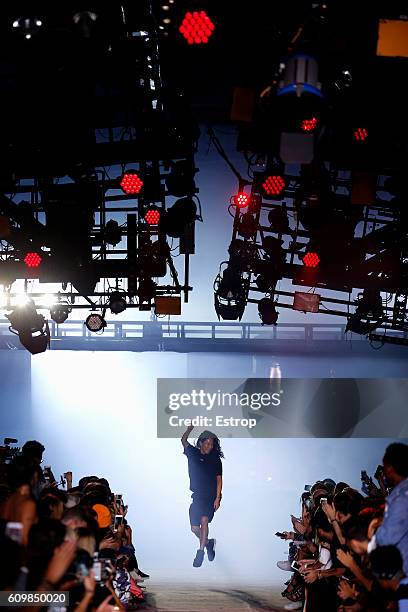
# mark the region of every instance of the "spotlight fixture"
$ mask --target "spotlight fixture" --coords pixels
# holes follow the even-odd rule
[[[24,262],[28,268],[37,268],[41,265],[42,258],[40,254],[36,252],[27,252],[24,258]]]
[[[68,304],[64,303],[56,303],[50,307],[50,316],[53,321],[58,324],[65,322],[69,315],[72,310]]]
[[[165,214],[161,216],[159,224],[161,230],[163,230],[169,237],[179,238],[183,235],[188,225],[195,221],[197,209],[196,205],[193,199],[189,197],[185,197],[178,200],[174,203],[172,207],[167,210]]]
[[[183,20],[179,28],[179,30],[189,45],[198,44],[207,44],[215,28],[214,24],[209,17],[206,12],[202,10],[203,11],[186,12]]]
[[[220,272],[217,276],[214,283],[214,304],[218,319],[229,320],[241,320],[246,307],[246,292],[245,281],[240,271],[229,264],[222,274]]]
[[[265,297],[261,299],[258,303],[258,313],[261,319],[263,325],[276,325],[279,314],[276,310],[273,300]]]
[[[37,354],[45,351],[50,341],[50,333],[48,324],[43,315],[38,314],[34,303],[31,299],[24,305],[18,306],[6,317],[10,322],[10,331],[19,336],[20,343],[32,354]]]
[[[281,195],[285,188],[286,184],[284,178],[280,175],[267,175],[262,185],[264,191],[264,195],[269,196],[277,196]]]
[[[320,262],[320,258],[316,252],[307,251],[302,258],[303,264],[307,267],[312,268],[316,268]]]
[[[313,132],[316,128],[318,124],[318,120],[317,117],[312,117],[308,119],[303,119],[301,123],[301,128],[303,132]]]
[[[286,148],[291,146],[306,147],[306,137],[317,127],[324,100],[321,90],[321,84],[318,79],[319,68],[317,60],[307,54],[294,54],[286,60],[282,74],[282,78],[279,82],[277,93],[279,104],[280,123],[283,129],[281,136],[280,153],[281,160],[290,163],[294,160],[288,155]],[[299,163],[307,163],[299,149],[296,153]],[[292,136],[297,133],[297,138]],[[292,137],[287,136],[291,133]]]
[[[367,289],[367,288],[363,290],[363,293],[358,295],[358,299],[357,303],[356,314],[361,318],[366,318],[378,320],[382,319],[384,313],[383,308],[382,300],[380,291],[375,289]]]
[[[144,220],[150,225],[158,225],[160,220],[160,212],[157,208],[153,207],[148,209],[144,216]]]
[[[137,294],[139,298],[142,302],[146,301],[150,301],[155,298],[156,294],[156,289],[157,285],[152,278],[146,277],[140,279]]]
[[[255,217],[251,213],[247,212],[242,215],[239,221],[238,229],[237,227],[238,234],[244,238],[249,239],[253,237],[257,233],[258,224]]]
[[[74,14],[72,20],[75,25],[79,30],[82,36],[87,39],[91,37],[94,27],[94,25],[98,17],[98,16],[95,12],[85,10],[87,11],[81,11]]]
[[[194,194],[196,190],[196,186],[194,180],[194,175],[196,171],[189,160],[179,160],[179,161],[171,163],[171,172],[165,176],[165,182],[168,193],[177,197],[181,197]]]
[[[104,317],[104,313],[102,314],[96,312],[92,312],[86,319],[85,324],[88,330],[92,332],[97,332],[103,330],[107,325],[106,321]]]
[[[21,17],[13,21],[12,25],[15,30],[23,35],[27,40],[31,39],[33,35],[37,33],[43,25],[43,22],[39,18],[31,17]]]
[[[285,204],[281,207],[274,208],[268,212],[268,220],[271,227],[271,231],[282,234],[286,233],[290,233],[290,229],[288,213]]]
[[[234,205],[238,208],[243,208],[247,206],[250,202],[251,199],[249,195],[245,193],[241,192],[233,196],[232,200]]]
[[[368,138],[368,132],[366,128],[362,127],[357,127],[359,128],[354,128],[353,133],[355,141],[361,143],[365,142]]]
[[[104,234],[105,242],[108,244],[115,246],[121,241],[122,237],[122,232],[117,221],[112,219],[106,222]]]
[[[347,323],[345,330],[345,333],[349,331],[361,335],[368,335],[381,325],[381,322],[377,321],[362,320],[358,314],[353,314],[348,318]]]
[[[132,170],[127,170],[122,176],[120,182],[120,186],[124,192],[124,193],[129,194],[138,194],[141,190],[143,186],[143,181],[138,175],[136,171]]]
[[[126,310],[127,306],[126,300],[124,294],[118,291],[113,291],[110,296],[108,305],[110,309],[113,314],[118,314]]]

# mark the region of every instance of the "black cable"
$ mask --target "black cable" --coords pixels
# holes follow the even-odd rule
[[[215,134],[213,128],[210,126],[208,126],[208,133],[210,137],[211,141],[214,145],[216,149],[219,154],[224,160],[230,168],[239,181],[240,185],[248,185],[252,183],[243,178],[239,172],[232,163],[229,159],[226,153],[219,140]]]

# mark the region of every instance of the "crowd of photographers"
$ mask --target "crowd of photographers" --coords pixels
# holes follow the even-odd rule
[[[12,448],[6,439],[0,455],[0,575],[0,591],[15,592],[33,592],[40,595],[33,602],[53,602],[42,595],[52,592],[69,592],[69,604],[54,607],[77,612],[111,612],[115,610],[137,609],[144,601],[144,587],[141,583],[149,576],[139,569],[132,540],[132,530],[126,519],[127,507],[123,502],[122,495],[113,494],[107,479],[94,476],[81,477],[77,486],[72,486],[72,472],[66,472],[57,483],[50,467],[42,467],[43,445],[36,441],[27,441],[21,449]]]
[[[277,563],[280,569],[293,572],[282,594],[289,602],[283,607],[288,610],[302,610],[306,612],[380,612],[391,610],[408,612],[408,444],[395,443],[388,446],[383,457],[383,464],[379,465],[373,479],[361,471],[361,492],[342,482],[336,482],[328,478],[306,487],[301,497],[301,517],[292,517],[293,531],[277,532],[277,536],[289,541],[288,559]]]

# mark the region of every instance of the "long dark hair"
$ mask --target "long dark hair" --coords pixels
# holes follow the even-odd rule
[[[196,442],[196,447],[200,449],[201,445],[204,440],[209,438],[213,438],[213,448],[210,454],[212,455],[216,455],[220,458],[224,458],[224,455],[222,450],[221,447],[219,438],[214,434],[208,435],[204,435],[211,432],[203,432],[199,437]]]

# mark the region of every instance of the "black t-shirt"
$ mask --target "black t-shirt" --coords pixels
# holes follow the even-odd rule
[[[188,457],[188,468],[190,480],[190,491],[208,499],[215,499],[217,488],[217,475],[222,475],[222,464],[220,459],[217,455],[212,453],[208,454],[202,454],[198,448],[188,443],[184,450],[184,454]]]

